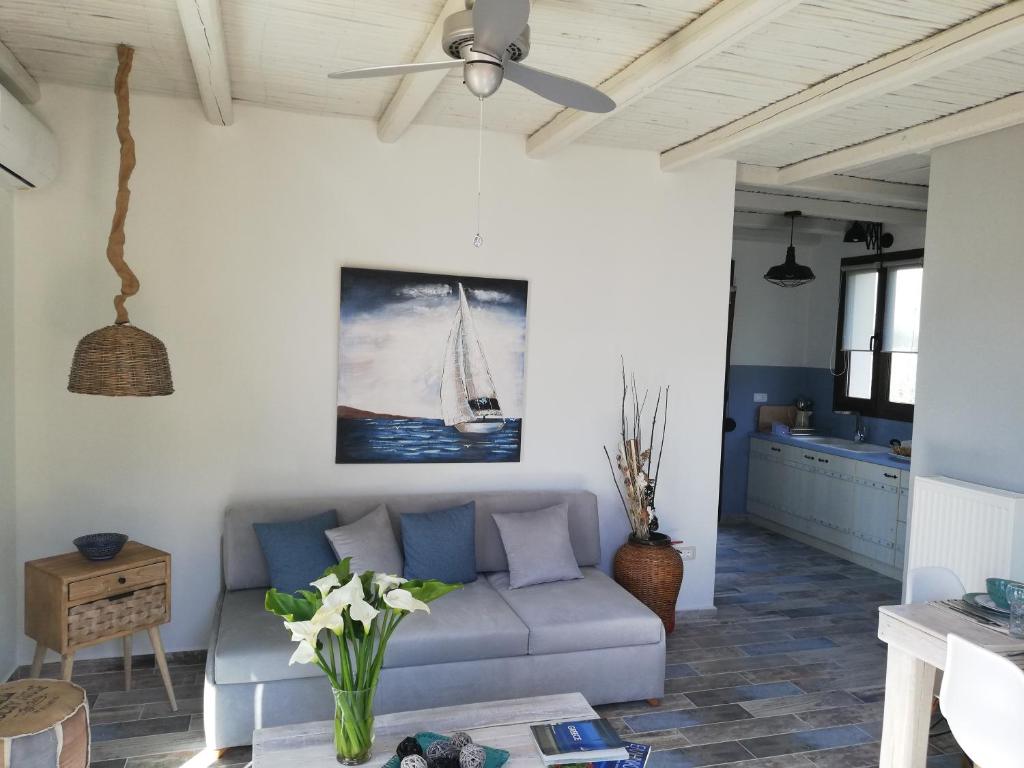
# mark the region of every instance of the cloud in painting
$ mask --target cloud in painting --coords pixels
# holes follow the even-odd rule
[[[506,304],[514,302],[513,297],[506,293],[499,291],[483,289],[471,289],[470,292],[473,298],[481,302]]]
[[[447,296],[452,294],[452,289],[450,285],[446,284],[423,284],[421,285],[410,285],[397,288],[394,292],[395,295],[410,299],[431,298],[438,298]]]

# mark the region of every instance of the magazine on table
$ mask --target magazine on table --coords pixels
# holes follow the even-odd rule
[[[531,729],[542,759],[546,765],[562,765],[567,764],[616,762],[628,760],[629,756],[624,743],[606,719],[593,719],[589,720],[533,725]]]

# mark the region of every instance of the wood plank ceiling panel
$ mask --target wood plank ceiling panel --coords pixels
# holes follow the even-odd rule
[[[612,76],[714,5],[717,0],[648,0],[642,3],[619,0],[535,0],[531,14],[531,52],[525,64],[596,85]],[[550,121],[561,108],[507,81],[485,104],[485,123],[489,129],[528,134]],[[478,123],[478,104],[462,83],[460,70],[456,70],[444,80],[416,122],[471,127]]]
[[[810,0],[704,65],[685,74],[620,115],[612,117],[580,140],[590,143],[664,150],[695,138],[715,128],[862,63],[936,33],[1006,2],[999,0],[923,0],[895,3],[884,0]]]
[[[1024,47],[1018,47],[945,73],[892,93],[801,124],[796,128],[781,131],[763,141],[742,148],[738,156],[741,161],[756,164],[785,165],[920,124],[1010,95],[1024,91]]]
[[[351,0],[221,0],[234,98],[283,108],[375,118],[383,110],[398,85],[398,78],[380,78],[340,82],[326,79],[329,72],[353,68],[410,61],[435,20],[444,0],[375,0],[371,2]]]
[[[132,77],[133,88],[161,93],[192,96],[197,94],[194,75],[174,0],[3,0],[0,4],[0,36],[23,65],[40,81],[53,81],[112,89],[116,63],[116,45],[125,41],[136,48]]]
[[[925,154],[912,154],[881,163],[863,167],[850,172],[849,175],[861,178],[887,181],[924,186],[929,185],[930,167],[930,156]]]

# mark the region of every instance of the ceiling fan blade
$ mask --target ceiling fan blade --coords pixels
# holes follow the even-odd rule
[[[457,59],[451,59],[441,62],[415,63],[409,64],[373,67],[330,73],[327,78],[336,79],[351,79],[390,76],[398,76],[433,70],[444,69],[462,65],[464,61]]]
[[[530,0],[476,0],[473,6],[472,15],[474,34],[473,50],[488,54],[499,59],[504,59],[508,47],[523,31],[527,25],[530,11]]]
[[[602,113],[611,112],[616,106],[615,102],[604,93],[584,83],[523,65],[516,62],[509,61],[504,64],[505,78],[518,84],[549,100],[567,107],[584,111]]]

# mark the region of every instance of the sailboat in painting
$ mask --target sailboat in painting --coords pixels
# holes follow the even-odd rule
[[[460,433],[489,434],[500,431],[505,426],[505,420],[498,401],[496,390],[483,348],[476,331],[464,288],[461,281],[458,285],[459,303],[445,349],[440,390],[442,414],[445,426],[454,426]]]

